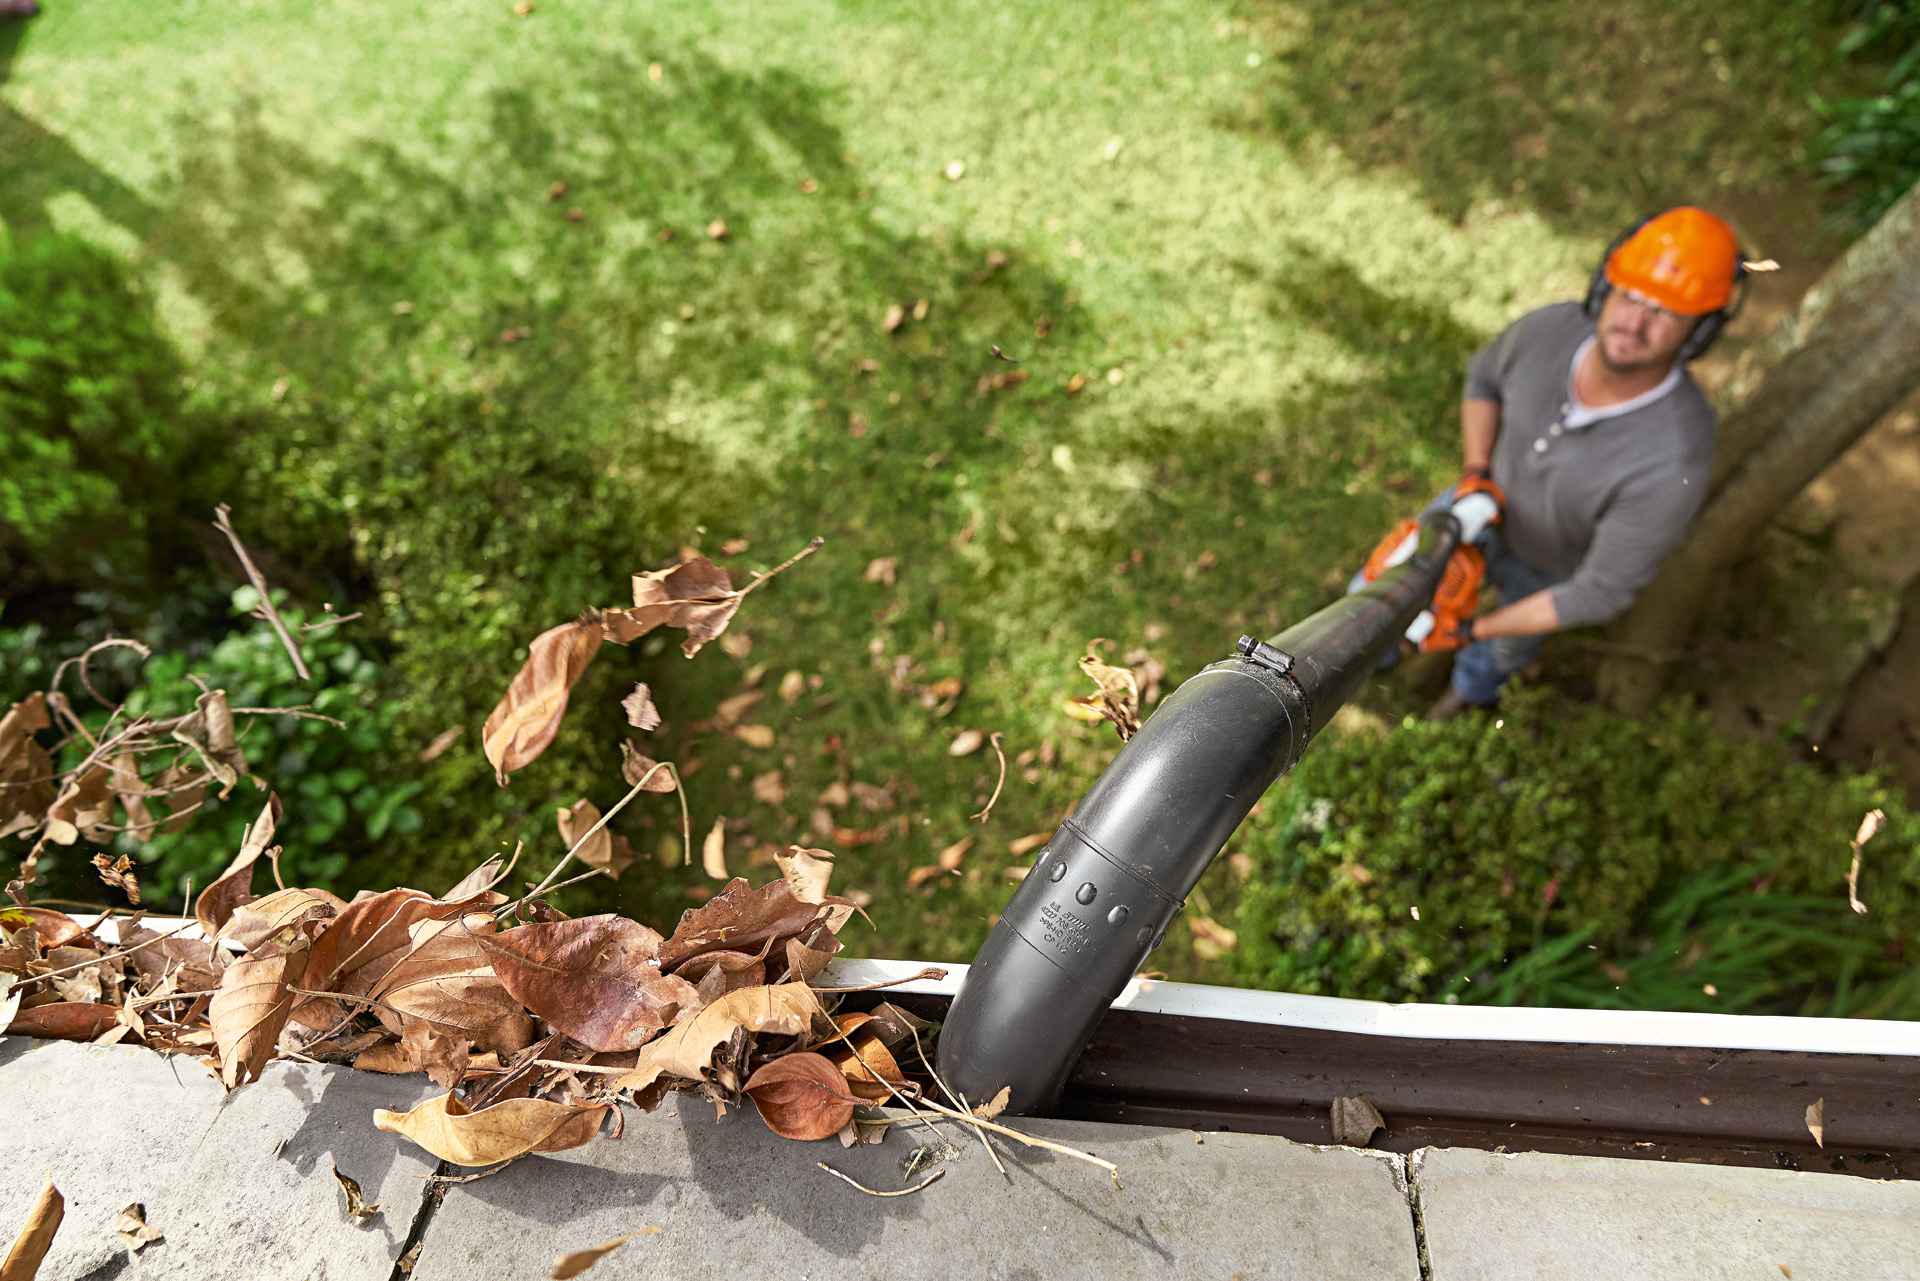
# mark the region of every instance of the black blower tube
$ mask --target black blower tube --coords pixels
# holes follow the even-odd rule
[[[977,1106],[1009,1088],[1008,1112],[1027,1114],[1051,1107],[1099,1021],[1163,935],[1194,885],[1265,790],[1299,759],[1309,741],[1380,664],[1436,590],[1447,561],[1460,542],[1460,525],[1449,511],[1425,516],[1413,557],[1265,643],[1242,637],[1238,656],[1209,665],[1170,694],[1122,750],[1041,852],[977,956],[941,1030],[938,1059],[945,1083]]]

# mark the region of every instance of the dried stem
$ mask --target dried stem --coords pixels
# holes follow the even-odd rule
[[[1005,1135],[1028,1146],[1047,1149],[1090,1163],[1108,1171],[1117,1189],[1121,1190],[1115,1164],[1074,1148],[1031,1136],[993,1122],[957,1112],[940,1104],[921,1098],[921,1105],[936,1113],[956,1120],[969,1121],[979,1127]]]
[[[312,678],[296,643],[271,600],[268,585],[230,522],[230,509],[225,503],[216,507],[214,527],[226,536],[260,599],[258,614],[271,624],[289,655],[301,680],[309,682]]]
[[[387,1011],[402,1019],[418,1017],[367,996],[358,996],[337,992],[319,991],[290,986],[286,989],[292,993],[325,999],[362,1004]]]
[[[177,929],[123,950],[103,954],[91,960],[41,974],[31,975],[31,979],[42,979],[63,975],[95,965],[128,956],[197,926],[198,921],[191,921]]]
[[[919,1184],[905,1189],[893,1191],[878,1191],[865,1186],[844,1173],[822,1162],[816,1162],[819,1168],[840,1179],[866,1194],[878,1197],[894,1197],[910,1195],[918,1192],[943,1177],[946,1172],[944,1168],[937,1170]]]
[[[1875,809],[1865,816],[1851,845],[1852,851],[1852,862],[1847,878],[1849,905],[1856,914],[1868,914],[1869,908],[1858,898],[1857,890],[1863,847],[1885,826],[1885,816],[1883,810]]]
[[[738,592],[739,596],[744,597],[787,569],[818,550],[824,544],[824,537],[816,536],[802,550],[771,570],[756,576],[754,580]]]
[[[548,891],[561,871],[590,837],[599,831],[635,797],[642,791],[655,772],[667,768],[677,790],[682,791],[683,822],[686,817],[685,798],[677,774],[668,763],[660,762],[649,768],[642,778],[632,786],[629,792],[573,843],[565,855],[539,884],[526,895],[496,911],[495,918],[502,919],[523,904]],[[690,843],[690,822],[686,830],[686,840]]]
[[[989,1143],[976,1115],[963,1096],[952,1090],[937,1073],[927,1056],[918,1034],[918,1029],[908,1027],[913,1036],[918,1057],[938,1087],[968,1115],[968,1119],[988,1155],[1004,1178],[1011,1178]]]
[[[999,777],[991,797],[981,811],[971,816],[985,823],[1004,786],[1007,770],[1007,764],[1002,748],[1003,732],[995,731],[990,738],[990,743],[996,754],[999,764]]]
[[[946,977],[949,971],[938,967],[927,967],[914,974],[897,979],[856,986],[836,987],[812,987],[814,993],[831,994],[839,994],[863,992],[883,989],[921,980],[937,981]]]
[[[329,616],[315,622],[302,625],[301,632],[309,632],[329,628],[360,619],[364,615],[359,611],[343,616]]]

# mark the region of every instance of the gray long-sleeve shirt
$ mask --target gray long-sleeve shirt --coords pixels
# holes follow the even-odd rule
[[[1500,405],[1500,426],[1492,458],[1492,474],[1508,498],[1501,534],[1512,553],[1539,569],[1567,577],[1550,591],[1563,628],[1602,623],[1624,611],[1699,510],[1711,475],[1716,419],[1705,397],[1684,371],[1667,391],[1648,402],[1594,419],[1576,402],[1571,383],[1572,358],[1595,329],[1578,303],[1559,303],[1528,313],[1480,349],[1470,361],[1464,396]]]

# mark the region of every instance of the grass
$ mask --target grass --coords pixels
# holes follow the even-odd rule
[[[120,6],[73,0],[25,28],[0,98],[0,216],[16,237],[42,224],[88,235],[139,262],[193,371],[197,404],[231,424],[238,515],[300,593],[364,609],[406,703],[391,768],[421,778],[429,841],[372,845],[342,884],[442,883],[516,836],[532,840],[538,866],[559,853],[554,806],[619,796],[619,697],[636,678],[653,683],[668,725],[650,749],[688,765],[696,828],[728,815],[736,843],[805,841],[816,797],[836,780],[891,788],[895,808],[838,820],[888,835],[842,852],[839,882],[874,894],[872,952],[959,960],[976,948],[1007,893],[1008,840],[1050,827],[1113,753],[1113,739],[1058,712],[1089,637],[1153,652],[1176,681],[1225,653],[1240,630],[1272,632],[1327,600],[1380,533],[1454,471],[1454,404],[1466,355],[1511,315],[1576,290],[1601,243],[1627,213],[1680,197],[1791,206],[1810,120],[1796,95],[1828,74],[1828,33],[1809,9],[1618,2],[1577,20],[1537,6],[1198,6],[1089,0],[1069,5],[661,4],[648,9],[543,0],[523,19],[506,3]],[[597,660],[553,749],[499,794],[478,748],[479,726],[536,633],[590,605],[619,603],[627,573],[744,538],[734,572],[771,565],[819,533],[826,549],[747,605],[732,653],[711,646],[692,663],[653,641]],[[614,883],[568,891],[571,911],[618,909],[661,924],[709,887],[677,858],[670,801],[621,821],[648,860]],[[1004,731],[1010,758],[1049,749],[1054,765],[1017,765],[989,823],[972,822],[996,775],[990,756],[946,753],[960,728]],[[694,725],[756,678],[776,746],[762,752]],[[961,874],[909,890],[907,872],[964,835],[977,838]],[[958,676],[962,698],[930,708],[893,687],[897,660],[912,684]],[[1018,356],[1030,380],[995,390],[990,343]],[[1211,973],[1176,934],[1159,964],[1190,977]],[[791,705],[772,691],[790,669],[821,680]],[[886,308],[922,299],[927,317],[885,333]],[[412,755],[455,725],[466,734],[431,766]],[[786,800],[755,801],[751,780],[777,769]],[[877,557],[898,561],[893,585],[867,579]]]

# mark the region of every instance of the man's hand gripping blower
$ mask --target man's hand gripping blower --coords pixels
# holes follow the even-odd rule
[[[1364,586],[1266,642],[1242,636],[1234,656],[1206,667],[1165,699],[1056,831],[1001,915],[951,1007],[940,1036],[939,1067],[946,1084],[972,1102],[983,1103],[1008,1088],[1010,1112],[1031,1113],[1051,1106],[1102,1016],[1165,933],[1204,871],[1267,788],[1298,761],[1307,745],[1404,637],[1426,648],[1443,648],[1474,610],[1485,564],[1470,543],[1499,513],[1498,489],[1471,476],[1458,487],[1451,505],[1402,524],[1369,560]]]

